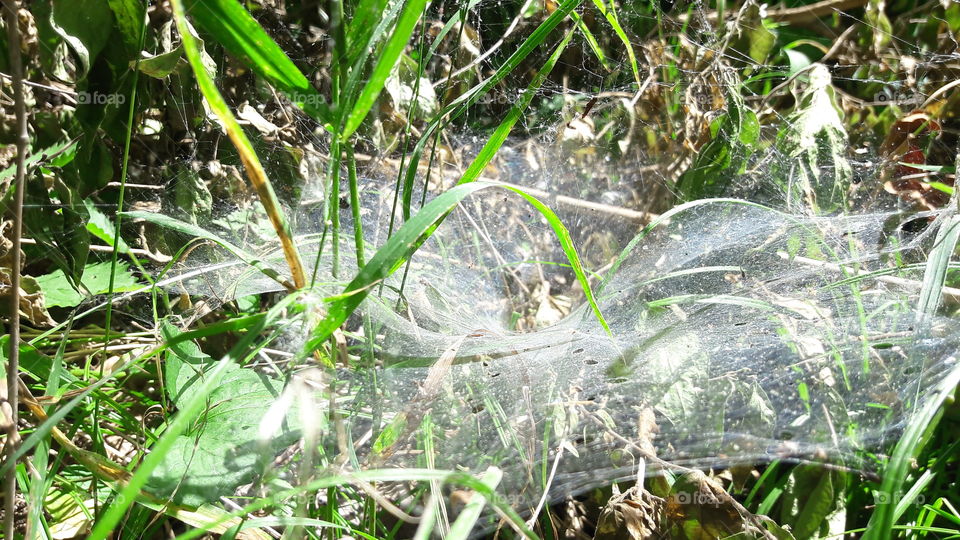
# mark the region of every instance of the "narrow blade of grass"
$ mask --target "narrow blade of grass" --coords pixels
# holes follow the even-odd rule
[[[943,222],[938,230],[933,249],[929,254],[917,307],[918,317],[923,318],[934,315],[942,300],[943,290],[950,261],[960,236],[960,216],[953,215]]]
[[[183,44],[185,53],[193,70],[201,92],[221,122],[225,131],[237,150],[248,176],[258,193],[261,202],[281,242],[286,260],[292,274],[295,287],[300,289],[306,285],[306,276],[301,259],[293,240],[291,230],[277,198],[258,157],[245,133],[239,125],[219,91],[203,66],[197,38],[195,38],[186,17],[182,0],[172,0],[173,13]]]
[[[451,527],[448,538],[452,540],[467,539],[478,519],[487,501],[483,495],[477,493],[472,497]],[[496,489],[502,479],[503,473],[499,468],[491,467],[480,477],[479,481],[489,488],[492,491]]]
[[[901,489],[912,466],[913,460],[919,453],[929,440],[929,435],[938,422],[942,404],[955,392],[960,380],[960,368],[954,367],[931,391],[921,409],[914,415],[897,445],[884,471],[881,492],[885,497],[884,504],[878,504],[870,519],[863,539],[868,540],[891,538],[894,527],[896,511],[900,498]]]
[[[411,0],[404,8],[398,19],[394,32],[379,55],[377,64],[345,120],[340,135],[341,140],[346,140],[354,133],[368,113],[382,90],[389,74],[398,61],[410,38],[416,25],[424,11],[426,0]]]
[[[290,100],[319,122],[326,123],[330,121],[330,114],[322,95],[317,92],[303,74],[256,20],[235,0],[184,0],[188,12],[196,23],[207,32],[230,53],[240,59],[258,74],[287,96]]]
[[[557,216],[545,205],[518,187],[502,185],[498,183],[478,181],[459,185],[441,194],[402,226],[357,274],[340,295],[327,300],[327,316],[318,324],[306,346],[310,350],[320,345],[345,321],[369,293],[374,286],[397,270],[432,234],[441,220],[462,200],[473,193],[491,187],[498,187],[512,191],[522,196],[543,214],[553,229],[578,279],[584,288],[585,294],[603,328],[609,333],[609,328],[599,309],[569,233]]]
[[[212,241],[225,249],[232,255],[246,264],[259,270],[265,275],[276,281],[289,290],[294,288],[292,284],[275,270],[267,265],[256,256],[203,228],[165,215],[142,211],[122,212],[121,216],[128,218],[141,219],[184,234]]]
[[[402,189],[402,213],[405,220],[410,218],[414,183],[420,159],[427,144],[432,138],[433,133],[447,122],[460,116],[474,103],[493,88],[518,66],[529,54],[541,44],[556,27],[580,4],[582,0],[565,0],[554,12],[543,21],[517,49],[496,71],[492,76],[477,85],[459,97],[438,113],[435,119],[425,130],[409,158],[409,163]]]

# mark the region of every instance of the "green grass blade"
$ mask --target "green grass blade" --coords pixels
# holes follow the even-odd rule
[[[374,286],[394,272],[411,256],[434,231],[441,220],[463,199],[480,190],[492,187],[498,187],[512,191],[522,196],[544,215],[552,227],[579,280],[583,287],[587,298],[604,329],[609,333],[609,328],[601,313],[592,293],[588,280],[568,232],[559,219],[548,207],[518,187],[489,182],[471,182],[454,187],[438,196],[408,221],[384,244],[346,287],[342,294],[329,298],[327,302],[327,315],[316,327],[306,347],[311,350],[324,342],[349,316],[369,293]]]
[[[486,498],[478,493],[471,497],[469,501],[454,523],[451,525],[448,538],[452,540],[466,540],[469,536],[478,519],[486,503]],[[491,491],[495,490],[502,478],[503,474],[502,470],[495,467],[489,467],[478,480]]]
[[[895,449],[884,471],[881,492],[885,497],[884,504],[878,504],[867,526],[864,540],[891,538],[894,527],[896,509],[900,499],[901,489],[912,467],[913,460],[927,443],[931,432],[938,422],[942,404],[955,393],[960,380],[960,368],[954,367],[931,391],[922,408],[913,416]]]
[[[625,47],[634,77],[639,89],[643,84],[639,72],[638,63],[631,42],[620,24],[617,16],[613,2],[611,2],[609,8],[605,5],[603,0],[593,0],[593,2],[603,15]]]
[[[571,19],[576,23],[578,30],[582,33],[588,44],[591,50],[604,68],[608,71],[612,70],[610,63],[601,47],[593,34],[580,15],[574,11],[570,13]]]
[[[403,52],[426,6],[426,0],[411,0],[404,8],[399,17],[393,34],[379,54],[378,61],[374,69],[345,120],[340,135],[341,140],[346,140],[354,133],[368,113],[382,90],[387,78]]]
[[[402,211],[404,219],[410,219],[412,202],[413,186],[421,157],[425,148],[434,132],[450,121],[465,113],[468,108],[499,83],[510,73],[535,49],[545,40],[556,27],[580,4],[582,0],[565,0],[551,15],[544,20],[516,50],[497,70],[494,74],[459,97],[438,113],[435,120],[426,128],[408,160],[410,164],[406,172],[402,189]]]
[[[498,126],[479,153],[460,178],[457,184],[462,184],[476,180],[499,150],[514,126],[530,103],[538,90],[549,75],[563,51],[569,43],[573,35],[572,31],[568,32],[522,95],[519,101],[512,106],[505,118]]]
[[[935,314],[942,300],[943,290],[950,261],[960,236],[960,216],[953,215],[943,222],[938,230],[934,245],[928,257],[917,307],[918,317],[931,316]]]
[[[249,179],[257,191],[260,200],[280,240],[287,263],[291,271],[294,285],[298,288],[306,286],[306,275],[298,250],[293,242],[292,233],[281,206],[268,179],[261,163],[250,141],[239,125],[222,96],[204,67],[201,57],[198,42],[186,18],[182,0],[171,0],[174,16],[182,41],[185,53],[192,68],[202,94],[223,125],[224,130],[237,150]]]
[[[292,288],[292,284],[274,269],[268,266],[255,255],[200,227],[162,214],[140,211],[122,212],[121,216],[128,218],[141,219],[181,233],[211,241],[219,245],[225,249],[232,255],[250,266],[259,270],[265,275],[276,281],[288,289]]]
[[[278,45],[237,0],[184,0],[188,12],[194,21],[227,50],[268,81],[308,114],[322,123],[330,122],[330,114],[322,95],[314,89],[308,80]]]

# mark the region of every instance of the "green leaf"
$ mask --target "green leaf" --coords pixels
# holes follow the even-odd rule
[[[117,27],[123,37],[125,44],[130,51],[136,53],[140,48],[140,44],[146,18],[146,7],[145,2],[138,0],[106,0],[113,13]]]
[[[109,29],[113,26],[113,14],[108,4],[102,0],[52,0],[52,9],[50,15],[50,24],[52,29],[67,43],[77,56],[80,62],[79,78],[84,78],[89,71],[93,61],[106,44],[110,35]]]
[[[75,307],[89,297],[77,291],[66,277],[63,270],[57,270],[51,273],[35,278],[44,294],[46,307]],[[111,262],[103,262],[88,265],[84,268],[81,282],[83,287],[92,295],[105,294],[109,292],[110,272]],[[118,262],[114,279],[114,292],[126,292],[136,290],[143,287],[129,271],[126,263]]]
[[[394,32],[378,56],[378,61],[348,115],[343,121],[343,127],[340,134],[341,140],[347,140],[359,126],[370,110],[383,88],[389,75],[400,58],[411,36],[416,25],[424,11],[426,0],[411,0],[405,6],[398,19]]]
[[[146,58],[140,59],[139,63],[135,62],[131,62],[131,67],[135,66],[142,72],[149,76],[160,79],[164,78],[174,71],[177,67],[183,55],[182,44],[171,51]]]
[[[763,25],[759,5],[754,3],[748,5],[745,12],[741,14],[737,34],[731,44],[731,49],[737,53],[732,58],[745,60],[749,59],[756,63],[763,64],[774,47],[777,37]],[[754,69],[751,66],[748,70]]]
[[[681,201],[688,201],[729,195],[735,180],[743,174],[748,160],[755,148],[759,139],[760,125],[755,113],[746,105],[740,94],[740,85],[735,82],[732,74],[725,74],[725,86],[727,90],[727,110],[711,124],[711,140],[699,150],[692,165],[679,178],[677,186]]]
[[[836,102],[829,69],[821,64],[814,64],[810,71],[809,84],[798,100],[796,108],[784,121],[775,146],[785,156],[774,170],[774,179],[786,190],[788,207],[793,209],[805,207],[815,214],[830,213],[843,209],[847,203],[847,195],[853,176],[851,167],[845,156],[848,146],[847,135],[844,128],[842,112]]]
[[[844,473],[835,469],[829,469],[817,464],[800,464],[792,471],[781,501],[781,524],[790,525],[792,533],[798,540],[815,537],[829,516],[834,513],[842,499],[844,488]]]
[[[272,84],[309,115],[320,122],[329,122],[329,114],[323,97],[313,87],[305,76],[252,16],[235,0],[185,0],[185,7],[193,20],[227,50]]]
[[[112,247],[117,247],[119,253],[129,253],[129,247],[121,237],[119,240],[119,246],[116,246],[115,230],[115,226],[112,220],[98,209],[89,199],[85,199],[84,204],[89,215],[89,220],[86,225],[86,229],[93,235]]]
[[[234,493],[237,487],[250,481],[258,471],[258,464],[271,460],[275,450],[292,443],[298,438],[299,420],[292,415],[278,426],[278,432],[267,445],[261,445],[258,436],[260,423],[266,412],[265,405],[274,402],[283,390],[283,381],[268,378],[232,363],[224,369],[218,384],[207,393],[202,384],[217,363],[191,341],[180,341],[170,347],[165,364],[165,380],[170,398],[180,409],[193,400],[205,400],[207,408],[202,421],[177,438],[163,460],[154,470],[147,483],[148,490],[155,495],[170,497],[179,504],[198,506]],[[162,327],[164,338],[169,341],[180,333],[176,328],[165,322]]]

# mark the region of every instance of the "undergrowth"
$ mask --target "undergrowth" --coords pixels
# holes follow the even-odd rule
[[[960,4],[951,1],[683,2],[284,0],[5,0],[0,177],[0,290],[4,299],[4,537],[509,538],[947,538],[960,536],[956,494],[958,298],[956,173]]]

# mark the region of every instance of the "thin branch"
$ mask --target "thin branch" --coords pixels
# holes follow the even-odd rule
[[[18,387],[20,326],[19,314],[20,296],[21,244],[26,160],[27,148],[29,143],[23,87],[23,69],[21,55],[21,39],[19,29],[19,3],[15,0],[3,0],[6,16],[8,53],[12,75],[17,126],[15,192],[13,227],[12,236],[11,301],[9,311],[9,339],[10,349],[6,374],[7,385],[6,389],[9,421],[6,443],[4,447],[7,463],[11,462],[17,450],[19,391]],[[15,467],[10,467],[4,478],[4,526],[5,538],[14,538],[14,533],[17,488]]]

